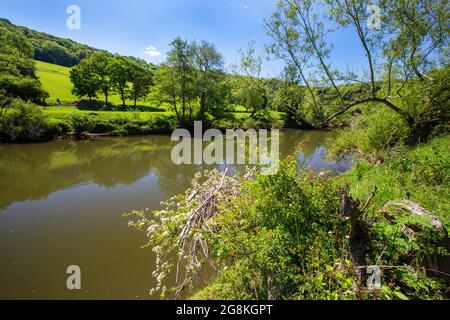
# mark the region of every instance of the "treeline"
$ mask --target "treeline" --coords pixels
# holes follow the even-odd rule
[[[166,61],[157,67],[143,61],[130,57],[115,56],[107,53],[93,53],[70,71],[70,77],[74,87],[72,92],[80,98],[87,97],[92,105],[94,98],[104,97],[104,104],[108,105],[108,98],[113,94],[120,94],[123,108],[127,111],[126,100],[131,99],[136,110],[137,101],[146,100],[150,94],[157,105],[165,104],[175,114],[179,124],[186,126],[194,120],[203,120],[226,119],[237,106],[244,106],[246,112],[250,112],[253,119],[268,120],[271,116],[269,111],[277,110],[287,114],[287,123],[296,126],[295,113],[302,96],[302,89],[296,81],[285,79],[266,79],[250,70],[261,69],[261,61],[255,57],[252,46],[247,52],[242,52],[241,62],[232,73],[226,72],[223,56],[212,43],[207,41],[191,42],[178,37],[171,42]]]
[[[6,19],[0,18],[0,31],[12,33],[26,38],[31,45],[33,50],[32,58],[41,61],[68,67],[71,67],[77,64],[91,53],[94,52],[101,52],[103,51],[76,42],[72,40],[60,38],[55,36],[29,29],[25,27],[15,25]]]
[[[80,97],[87,96],[90,101],[101,93],[105,98],[105,104],[108,104],[108,97],[113,93],[118,93],[121,98],[123,107],[126,108],[126,98],[133,99],[135,108],[138,100],[147,96],[150,90],[152,84],[153,70],[152,65],[148,64],[144,61],[136,59],[110,55],[111,54],[97,52],[85,59],[70,71],[70,78],[74,86],[72,92]]]

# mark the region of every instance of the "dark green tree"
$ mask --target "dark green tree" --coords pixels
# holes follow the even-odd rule
[[[126,108],[126,99],[130,81],[132,80],[132,62],[128,58],[120,56],[115,56],[117,57],[112,58],[110,66],[110,77],[113,87],[119,94],[121,98],[123,107]]]
[[[152,79],[152,75],[153,73],[150,67],[144,62],[140,63],[138,62],[133,62],[131,65],[131,77],[130,81],[132,85],[130,91],[130,97],[134,103],[135,108],[137,104],[137,100],[144,98],[149,94],[151,85],[153,84]]]

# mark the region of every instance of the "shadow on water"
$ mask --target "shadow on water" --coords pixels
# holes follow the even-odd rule
[[[19,145],[0,145],[0,298],[49,299],[109,298],[116,299],[152,298],[147,293],[154,284],[151,274],[153,269],[154,259],[152,252],[138,248],[146,241],[143,235],[128,228],[122,213],[135,209],[159,210],[161,201],[185,190],[196,172],[208,167],[193,165],[178,166],[172,163],[170,155],[173,144],[168,136],[149,136],[145,137],[115,138],[81,142],[57,141],[41,144]],[[315,170],[324,169],[337,172],[344,172],[352,164],[350,159],[335,161],[326,159],[325,138],[331,135],[327,132],[283,130],[280,136],[280,150],[281,158],[291,155],[300,142],[304,142],[302,150],[298,155],[298,164]],[[82,272],[82,291],[69,291],[66,287],[66,267],[72,264],[80,265]]]

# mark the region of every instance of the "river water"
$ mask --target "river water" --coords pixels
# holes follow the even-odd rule
[[[109,138],[92,141],[53,141],[48,143],[20,145],[16,144],[0,145],[0,299],[141,299],[158,298],[147,293],[154,284],[152,275],[155,259],[150,249],[140,249],[146,240],[144,234],[129,228],[123,214],[134,209],[160,209],[160,201],[185,190],[196,172],[206,167],[199,165],[174,165],[170,156],[173,145],[168,136],[148,136],[142,137]],[[313,131],[283,130],[280,135],[280,148],[281,158],[291,155],[299,143],[303,142],[302,151],[296,155],[299,163],[314,170],[325,169],[339,173],[349,169],[351,159],[335,161],[326,158],[326,142],[332,133]],[[81,290],[68,290],[66,284],[67,277],[66,270],[69,265],[79,265],[81,270]]]

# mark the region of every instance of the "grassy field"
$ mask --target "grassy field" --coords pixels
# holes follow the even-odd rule
[[[65,119],[69,117],[72,113],[76,112],[80,112],[84,114],[92,116],[96,118],[101,118],[107,120],[119,117],[124,117],[132,119],[146,120],[154,117],[174,114],[170,111],[164,112],[149,112],[117,111],[99,111],[83,110],[79,110],[75,107],[71,106],[61,106],[59,107],[42,107],[45,113],[47,113],[51,118],[56,119]]]
[[[40,80],[44,88],[51,96],[47,99],[47,103],[51,104],[55,104],[58,98],[62,104],[68,104],[72,102],[77,100],[77,97],[71,93],[72,88],[73,86],[69,78],[69,74],[70,68],[60,66],[38,61],[35,61],[36,69],[36,73]]]
[[[47,63],[39,61],[35,61],[36,73],[40,80],[45,90],[49,93],[50,97],[47,99],[47,103],[54,106],[59,98],[61,105],[67,105],[79,99],[79,98],[72,94],[72,90],[73,86],[69,78],[70,68]],[[122,102],[119,95],[114,94],[109,97],[109,102],[121,106]],[[150,106],[150,102],[140,101],[139,104],[145,106]],[[105,99],[103,95],[100,95],[96,98],[101,101]],[[127,105],[132,105],[133,103],[131,100],[127,100]]]

